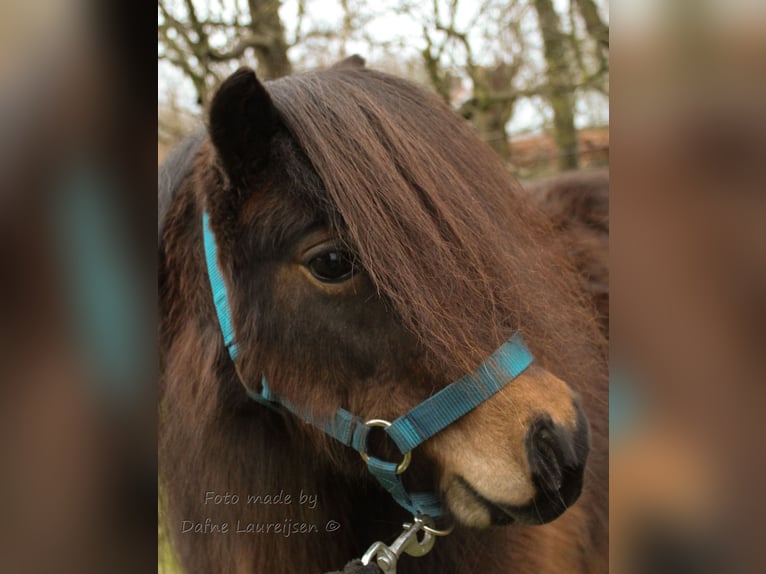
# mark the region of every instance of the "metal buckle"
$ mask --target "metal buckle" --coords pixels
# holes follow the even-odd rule
[[[403,455],[403,459],[396,468],[396,474],[402,474],[408,467],[411,461],[412,456],[411,451],[409,451]],[[363,423],[369,427],[375,427],[388,428],[392,426],[391,422],[381,419],[371,419]],[[360,455],[364,462],[368,463],[370,456],[364,451],[360,451]]]
[[[454,529],[454,522],[447,528],[440,530],[435,528],[434,521],[429,516],[419,515],[414,517],[415,523],[420,524],[423,531],[434,535],[440,537],[446,536],[452,533]]]
[[[390,546],[379,541],[374,543],[361,558],[362,565],[369,565],[374,558],[379,569],[385,574],[396,574],[397,563],[403,553],[416,557],[423,556],[431,551],[435,543],[434,526],[433,520],[426,516],[414,517],[414,523],[403,523],[404,530]],[[422,538],[418,537],[422,532]]]

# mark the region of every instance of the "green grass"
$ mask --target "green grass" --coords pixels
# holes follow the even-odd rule
[[[158,511],[158,574],[183,574],[182,570],[178,564],[173,552],[167,533],[162,525],[163,520],[161,514],[161,507]]]

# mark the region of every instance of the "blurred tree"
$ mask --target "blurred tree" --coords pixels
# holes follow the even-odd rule
[[[519,67],[517,63],[507,63],[503,62],[493,66],[475,66],[472,71],[473,95],[460,106],[460,113],[472,122],[479,134],[499,155],[505,161],[510,160],[510,145],[507,127],[513,113],[514,106],[519,96],[518,92],[512,88],[514,77],[518,71]]]
[[[549,102],[553,111],[554,135],[559,155],[558,165],[561,170],[576,169],[579,164],[577,133],[574,122],[575,102],[574,88],[575,84],[568,50],[569,44],[567,37],[562,30],[560,18],[554,7],[552,0],[533,0],[533,5],[537,14],[540,31],[543,41],[546,69],[547,85],[545,89],[545,95]]]
[[[376,0],[227,0],[158,0],[158,57],[182,72],[192,85],[203,108],[216,85],[239,65],[250,65],[265,79],[279,77],[295,70],[325,67],[356,52],[364,56],[370,66],[430,85],[439,95],[473,123],[481,137],[506,161],[511,161],[509,126],[523,124],[525,132],[550,129],[558,148],[560,169],[574,168],[579,161],[574,117],[599,125],[607,119],[609,29],[604,10],[607,0]],[[524,120],[519,123],[516,109],[524,109]],[[178,96],[189,96],[186,86]]]
[[[460,113],[472,122],[480,136],[506,161],[510,159],[510,151],[507,124],[511,118],[518,94],[513,88],[513,82],[521,66],[518,54],[497,54],[494,65],[478,65],[475,61],[471,37],[484,25],[483,18],[492,1],[486,1],[464,28],[459,29],[457,23],[459,5],[457,0],[449,0],[445,15],[438,0],[433,0],[430,13],[422,28],[426,46],[421,52],[430,83],[437,93],[450,104],[459,106]],[[471,81],[471,95],[463,101],[455,101],[455,93],[461,86],[459,79],[448,68],[445,62],[446,53],[456,48],[462,51],[464,62],[462,69]]]
[[[158,143],[168,147],[181,140],[189,134],[195,129],[199,127],[200,120],[179,104],[178,93],[178,87],[174,86],[167,91],[163,100],[158,104]]]
[[[608,96],[608,27],[600,18],[597,0],[571,0],[566,4],[556,4],[551,0],[485,0],[477,6],[458,0],[434,0],[424,5],[401,0],[402,10],[421,20],[425,46],[421,53],[428,79],[435,91],[453,105],[458,105],[461,113],[472,122],[481,136],[506,161],[510,160],[510,145],[507,127],[520,100],[539,97],[544,99],[552,117],[554,138],[557,143],[560,169],[572,169],[578,166],[578,145],[574,119],[578,94],[586,95],[594,90]],[[470,79],[471,95],[460,101],[455,101],[456,92],[460,92],[462,78]],[[556,7],[569,9],[569,30],[565,30]],[[473,9],[473,17],[465,17]]]
[[[608,97],[609,45],[609,28],[600,17],[599,7],[594,0],[570,0],[569,10],[570,43],[579,75],[578,87],[597,91]]]
[[[219,83],[223,74],[232,71],[231,63],[241,64],[248,51],[254,55],[259,75],[265,79],[272,79],[292,73],[292,67],[287,53],[290,46],[286,41],[285,30],[279,15],[281,0],[247,0],[245,7],[237,0],[233,4],[220,0],[216,2],[205,2],[185,0],[180,4],[169,0],[158,0],[158,59],[167,61],[182,71],[191,81],[195,89],[199,106],[205,106],[212,88]]]
[[[250,12],[250,27],[252,35],[240,41],[235,50],[229,53],[228,58],[238,58],[248,47],[252,47],[259,64],[259,71],[262,77],[266,79],[276,78],[290,74],[292,69],[287,53],[288,47],[285,37],[285,31],[279,15],[280,0],[247,0]]]
[[[609,42],[609,28],[603,21],[600,16],[598,7],[595,0],[574,0],[577,7],[584,20],[586,28],[591,37],[596,41],[599,51],[600,57],[608,56]]]

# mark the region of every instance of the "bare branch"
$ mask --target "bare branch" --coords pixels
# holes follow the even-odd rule
[[[458,40],[463,45],[466,55],[466,65],[468,74],[473,78],[476,72],[476,66],[474,62],[472,50],[470,43],[466,34],[455,30],[454,25],[454,17],[452,22],[447,26],[445,26],[436,21],[435,29],[444,32],[448,37]]]
[[[196,14],[196,10],[192,0],[185,0],[185,5],[187,9],[191,26],[196,30],[202,28]]]
[[[440,63],[445,44],[443,43],[439,46],[435,56],[433,52],[434,45],[427,28],[423,26],[423,34],[426,41],[426,48],[422,51],[426,72],[433,87],[440,96],[448,103],[450,102],[450,93],[448,77],[441,69]]]
[[[163,15],[163,17],[171,26],[184,40],[190,47],[194,44],[193,43],[187,32],[187,27],[168,11],[163,2],[158,2],[158,5]]]
[[[248,49],[255,48],[268,48],[270,44],[270,39],[264,36],[251,35],[243,38],[231,49],[227,51],[218,51],[208,47],[207,54],[211,62],[221,62],[233,60],[241,58]]]

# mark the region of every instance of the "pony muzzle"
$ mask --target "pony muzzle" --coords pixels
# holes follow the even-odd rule
[[[576,502],[582,492],[584,471],[590,447],[589,425],[578,398],[565,383],[544,369],[534,365],[491,400],[470,413],[458,424],[435,437],[426,447],[442,468],[441,491],[451,514],[464,525],[475,527],[511,524],[542,524],[554,520]]]

